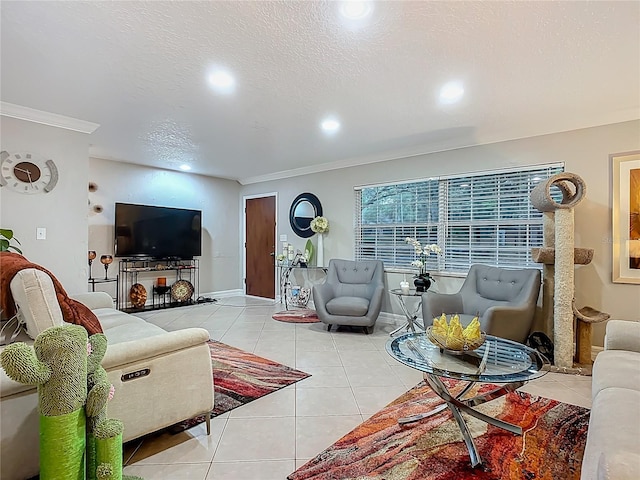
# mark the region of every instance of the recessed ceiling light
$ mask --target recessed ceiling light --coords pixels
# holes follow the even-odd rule
[[[186,164],[181,164],[179,168],[184,171],[190,171],[191,169],[191,167],[190,166]]]
[[[235,80],[233,76],[228,72],[224,70],[218,70],[209,74],[208,80],[211,86],[216,90],[222,93],[228,93],[232,92],[235,86]]]
[[[464,93],[464,88],[461,82],[457,81],[451,81],[443,86],[440,91],[439,99],[442,104],[451,104],[459,101],[463,97]]]
[[[340,124],[337,120],[333,119],[326,119],[321,123],[321,127],[325,132],[330,133],[336,132],[340,128]]]
[[[372,3],[369,1],[357,1],[345,1],[341,4],[340,11],[343,16],[349,19],[361,19],[367,16],[371,13],[372,9]]]

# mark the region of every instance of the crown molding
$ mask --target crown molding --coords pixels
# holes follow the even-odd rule
[[[246,185],[271,181],[285,179],[305,175],[325,172],[338,169],[385,161],[391,158],[369,158],[349,159],[332,162],[293,169],[257,176],[241,178],[236,181],[242,185]],[[394,157],[396,160],[398,157]]]
[[[636,107],[619,112],[614,115],[610,115],[600,121],[586,121],[580,126],[562,129],[547,128],[546,131],[531,133],[519,136],[515,134],[491,135],[486,135],[485,138],[470,142],[436,148],[425,146],[412,147],[394,152],[384,152],[367,156],[347,159],[321,164],[276,172],[258,176],[247,177],[236,179],[242,185],[247,185],[285,179],[299,176],[320,173],[340,169],[396,160],[406,159],[419,156],[458,150],[513,141],[559,134],[640,120],[639,116],[640,112]]]
[[[0,101],[0,115],[50,126],[75,131],[82,133],[89,134],[93,133],[100,125],[98,124],[57,114],[43,111],[23,106]]]

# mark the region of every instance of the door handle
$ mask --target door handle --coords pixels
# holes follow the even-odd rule
[[[275,252],[271,252],[270,255],[270,256],[274,257],[272,256],[275,256]]]

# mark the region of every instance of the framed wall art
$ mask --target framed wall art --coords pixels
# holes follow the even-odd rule
[[[613,271],[612,280],[616,283],[623,283],[640,284],[640,151],[635,151],[611,155],[612,169],[612,232]]]

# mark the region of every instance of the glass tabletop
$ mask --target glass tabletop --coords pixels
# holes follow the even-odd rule
[[[448,378],[472,381],[502,383],[532,380],[547,373],[549,364],[548,360],[534,349],[513,341],[488,335],[484,344],[473,351],[453,354],[433,344],[424,332],[418,332],[405,334],[389,340],[386,345],[386,351],[397,360],[406,365],[424,372]]]
[[[415,289],[411,288],[408,292],[404,292],[399,288],[395,288],[389,290],[390,293],[399,296],[422,296],[423,292],[419,292]]]

